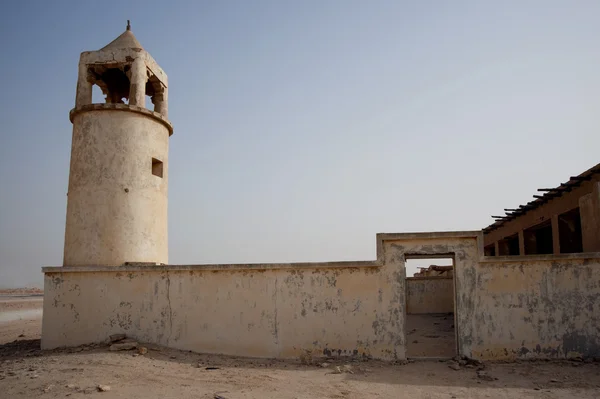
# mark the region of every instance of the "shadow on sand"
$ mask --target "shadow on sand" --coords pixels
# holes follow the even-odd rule
[[[479,377],[475,368],[452,369],[447,362],[430,360],[398,364],[373,360],[323,359],[315,361],[314,364],[304,364],[297,360],[260,359],[195,353],[190,351],[183,351],[150,344],[139,344],[149,349],[145,355],[139,355],[137,350],[121,351],[109,351],[109,344],[96,344],[42,351],[39,339],[21,339],[0,346],[0,359],[14,359],[29,357],[64,356],[92,356],[96,353],[110,353],[110,356],[140,356],[159,361],[186,364],[203,372],[218,373],[223,370],[248,369],[260,369],[263,373],[269,370],[276,370],[321,372],[325,374],[342,374],[344,379],[379,384],[397,384],[427,386],[511,388],[542,390],[547,388],[558,389],[600,390],[600,362],[588,363],[568,361],[535,361],[511,363],[486,363],[483,367],[488,378],[483,379]]]

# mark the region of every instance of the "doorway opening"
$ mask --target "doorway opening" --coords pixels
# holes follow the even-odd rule
[[[450,358],[456,355],[457,351],[455,321],[455,289],[454,285],[455,271],[454,255],[448,255],[432,258],[430,254],[426,257],[406,255],[405,265],[406,269],[406,354],[408,358]]]

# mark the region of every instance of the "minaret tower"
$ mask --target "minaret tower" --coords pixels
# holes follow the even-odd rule
[[[128,21],[127,30],[109,44],[97,51],[83,52],[80,57],[75,106],[69,114],[73,125],[63,266],[119,266],[130,263],[168,264],[167,215],[168,187],[168,158],[169,138],[174,129],[168,120],[168,89],[167,76],[137,40],[132,32]],[[92,104],[92,88],[94,84],[99,86],[106,98],[104,103]],[[154,109],[146,109],[146,96],[150,97]]]

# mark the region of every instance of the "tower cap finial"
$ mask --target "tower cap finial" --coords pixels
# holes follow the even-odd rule
[[[131,30],[130,20],[127,20],[127,25],[126,30]]]

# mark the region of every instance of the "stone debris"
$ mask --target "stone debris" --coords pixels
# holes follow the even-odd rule
[[[312,364],[312,354],[310,351],[306,351],[299,356],[301,364],[309,365]]]
[[[322,364],[321,362],[318,366],[322,368],[328,368],[330,365],[330,363],[324,362]]]
[[[142,346],[138,347],[138,352],[140,355],[144,355],[148,353],[148,349],[145,347]]]
[[[348,364],[341,366],[335,366],[335,368],[330,372],[325,374],[341,374],[343,373],[354,374],[354,372],[352,366]]]
[[[476,372],[479,379],[486,381],[493,381],[497,379],[489,375],[486,371],[480,370]]]
[[[112,351],[129,350],[134,349],[138,347],[138,343],[136,342],[123,342],[119,343],[116,343],[111,345],[109,349]]]
[[[71,389],[78,389],[79,387],[75,384],[68,384],[64,387]]]
[[[55,386],[51,384],[49,385],[48,385],[41,390],[46,393],[47,393],[53,389],[54,387]]]
[[[462,369],[461,368],[460,365],[456,362],[453,361],[449,363],[448,367],[452,369],[457,371]]]
[[[111,387],[107,385],[97,385],[97,387],[96,387],[99,392],[107,392],[111,390]]]
[[[122,333],[118,333],[120,334],[116,334],[110,335],[109,339],[111,340],[109,341],[113,343],[118,342],[124,340],[126,337],[126,335]]]

